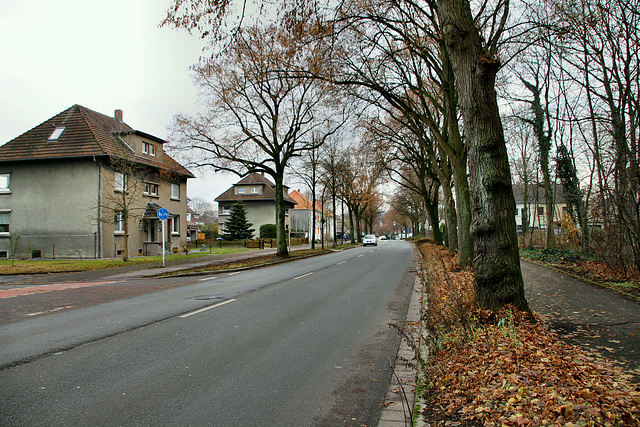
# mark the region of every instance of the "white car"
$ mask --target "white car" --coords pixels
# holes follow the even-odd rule
[[[367,234],[369,235],[365,235],[362,240],[363,246],[371,245],[376,246],[377,246],[377,240],[376,236],[372,234]]]

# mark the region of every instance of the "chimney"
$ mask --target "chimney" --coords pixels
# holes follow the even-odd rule
[[[114,117],[118,120],[122,122],[123,120],[123,110],[119,109],[116,109],[114,112]]]

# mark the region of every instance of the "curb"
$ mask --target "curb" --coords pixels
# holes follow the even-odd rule
[[[413,426],[413,415],[416,397],[417,369],[418,362],[414,348],[418,348],[421,334],[421,323],[422,281],[420,273],[421,266],[418,262],[418,273],[415,278],[410,302],[404,326],[405,330],[400,332],[402,337],[398,350],[398,354],[394,363],[393,372],[379,419],[378,427],[398,427]],[[407,339],[414,341],[413,346],[408,343]]]

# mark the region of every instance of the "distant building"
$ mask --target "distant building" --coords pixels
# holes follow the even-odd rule
[[[275,185],[261,173],[251,173],[235,184],[215,199],[218,204],[219,209],[218,213],[219,229],[220,234],[226,233],[225,223],[229,219],[232,205],[237,202],[243,202],[246,212],[247,221],[252,224],[251,228],[255,229],[254,237],[259,237],[259,230],[262,225],[276,223],[275,197]],[[284,185],[285,221],[286,226],[290,227],[290,212],[297,203],[288,195],[288,187]]]
[[[297,204],[291,213],[290,219],[292,232],[299,234],[303,237],[310,239],[312,238],[313,222],[313,217],[315,214],[315,239],[320,240],[324,235],[326,240],[333,240],[333,216],[325,210],[324,215],[325,224],[322,223],[323,217],[323,210],[321,205],[316,199],[315,207],[312,207],[313,203],[298,190],[294,190],[289,195]],[[323,224],[324,226],[324,233],[323,232]]]
[[[524,217],[527,218],[529,227],[543,229],[547,229],[546,200],[545,194],[543,186],[529,185],[527,189],[528,202],[526,211],[527,215],[525,215],[524,195],[525,189],[523,185],[519,184],[513,186],[514,197],[516,204],[516,223],[518,230],[522,230]],[[553,216],[554,227],[561,227],[562,214],[567,211],[567,204],[565,200],[561,185],[554,185],[553,189],[555,197],[553,207],[554,211]]]
[[[105,207],[108,200],[125,196],[131,200],[131,210],[137,212],[129,219],[128,228],[129,232],[128,245],[130,255],[159,253],[163,237],[157,211],[161,206],[170,212],[165,239],[167,249],[183,249],[187,239],[187,179],[195,176],[164,152],[162,139],[132,128],[123,122],[123,112],[117,109],[113,118],[79,105],[75,105],[0,146],[0,257],[8,257],[11,238],[19,239],[19,256],[94,258],[119,257],[125,240],[123,216],[116,212],[106,215]],[[136,166],[137,176],[125,176],[114,166],[125,159]]]

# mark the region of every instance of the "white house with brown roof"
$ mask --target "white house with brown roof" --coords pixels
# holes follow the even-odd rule
[[[523,221],[526,219],[529,228],[547,229],[546,197],[542,186],[532,185],[526,186],[527,196],[527,203],[525,208],[525,185],[517,184],[513,186],[514,197],[516,204],[516,223],[519,230],[523,229]],[[561,227],[562,214],[569,211],[564,196],[562,185],[553,185],[554,198],[553,205],[553,221],[556,228]]]
[[[242,202],[245,208],[247,221],[252,224],[252,228],[256,230],[254,236],[259,238],[259,231],[261,226],[267,224],[276,224],[275,191],[275,184],[265,177],[264,174],[256,173],[251,173],[242,179],[220,195],[215,200],[218,204],[219,210],[218,214],[219,228],[221,234],[226,233],[225,222],[230,218],[231,206],[237,202]],[[285,226],[289,227],[290,223],[289,212],[297,204],[288,194],[288,187],[284,185],[285,222]]]
[[[126,199],[131,213],[127,226],[129,234],[128,245],[130,255],[159,253],[163,237],[157,214],[159,208],[166,208],[170,213],[164,238],[167,249],[182,249],[186,244],[187,222],[187,178],[194,178],[191,173],[164,152],[162,139],[132,128],[124,123],[122,110],[116,110],[113,118],[78,105],[73,106],[38,125],[0,147],[0,258],[8,255],[11,240],[19,240],[18,255],[23,256],[94,258],[107,258],[119,256],[124,246],[125,228],[122,214],[108,204],[113,200]],[[124,173],[116,166],[125,162],[134,166],[135,173]]]
[[[298,190],[295,190],[288,194],[297,204],[291,213],[291,228],[294,233],[302,234],[306,238],[311,239],[313,236],[316,240],[320,240],[324,236],[325,240],[332,241],[334,236],[333,227],[333,216],[325,208],[324,211],[321,204],[317,199],[313,208],[313,202]],[[315,237],[313,234],[313,217],[315,214]],[[324,225],[322,221],[324,218]]]

